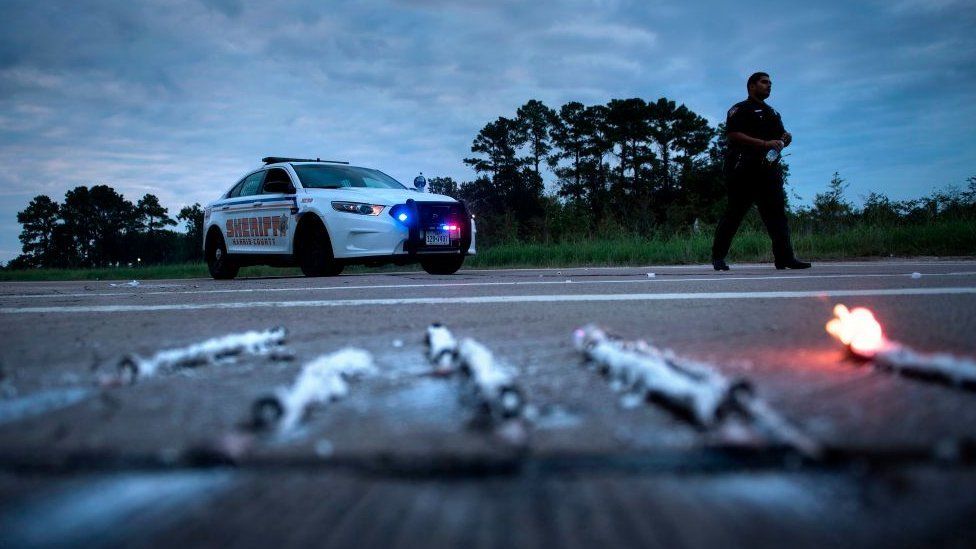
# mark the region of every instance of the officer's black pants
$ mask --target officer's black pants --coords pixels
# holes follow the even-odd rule
[[[733,238],[750,207],[755,203],[771,239],[775,262],[782,263],[791,261],[794,257],[787,221],[785,195],[781,176],[777,168],[758,167],[750,169],[738,169],[727,176],[728,190],[728,203],[724,214],[716,230],[712,251],[712,260],[724,260],[729,250]]]

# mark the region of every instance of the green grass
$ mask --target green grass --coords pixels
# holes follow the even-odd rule
[[[876,226],[864,225],[826,234],[798,234],[794,236],[794,245],[798,255],[820,259],[837,259],[850,257],[891,256],[901,257],[924,256],[976,256],[976,221],[960,220],[910,226]]]
[[[680,233],[652,238],[628,237],[543,244],[527,244],[509,243],[490,246],[479,245],[478,254],[464,262],[468,268],[523,267],[596,266],[707,263],[710,258],[712,230],[708,229],[696,234]],[[868,257],[960,256],[976,256],[976,221],[946,221],[927,225],[886,227],[864,225],[823,234],[800,231],[794,232],[793,239],[797,255],[804,259],[817,260]],[[78,269],[70,270],[42,269],[12,271],[0,269],[0,281],[81,280],[142,280],[210,277],[203,262],[180,264],[125,268]],[[743,229],[735,238],[729,260],[735,262],[772,262],[769,237],[763,231]],[[242,269],[239,276],[251,277],[300,275],[299,269],[255,266]],[[350,267],[346,272],[379,272],[405,268],[391,266],[382,268]],[[420,269],[417,265],[406,269]]]
[[[629,237],[544,244],[504,244],[479,248],[479,253],[464,264],[470,267],[549,267],[583,265],[594,266],[709,263],[713,228],[695,234],[684,233],[650,238]],[[818,260],[869,257],[964,256],[976,255],[976,221],[952,221],[925,225],[896,227],[864,226],[838,230],[827,234],[796,232],[793,236],[796,255],[802,259]],[[738,262],[772,262],[771,244],[765,231],[743,229],[736,235],[728,260]]]
[[[100,268],[90,269],[39,269],[8,271],[0,271],[0,281],[84,280],[142,280],[165,279],[210,278],[206,265],[202,263],[187,263],[138,267]],[[239,276],[245,277],[279,276],[301,274],[297,268],[286,269],[262,266],[243,267]]]

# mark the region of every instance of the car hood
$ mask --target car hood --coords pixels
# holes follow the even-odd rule
[[[434,201],[439,202],[457,202],[454,198],[443,195],[419,192],[403,189],[355,188],[327,189],[313,189],[305,189],[308,194],[332,200],[342,200],[367,203],[388,206],[403,203],[410,199],[420,202]]]

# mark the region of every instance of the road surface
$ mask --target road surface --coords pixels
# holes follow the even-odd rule
[[[631,546],[972,546],[976,541],[976,390],[878,370],[852,360],[823,330],[835,303],[871,307],[889,337],[921,350],[976,356],[976,260],[821,262],[809,271],[778,271],[767,265],[734,265],[731,272],[717,273],[707,266],[493,270],[466,270],[441,278],[414,271],[318,278],[0,283],[0,546],[89,545],[202,546],[216,543],[399,547],[592,545]],[[593,322],[628,340],[642,339],[751,385],[754,396],[800,434],[824,449],[820,456],[805,455],[773,433],[745,422],[700,426],[659,399],[636,399],[583,361],[572,341],[574,329]],[[424,330],[435,321],[488,347],[522,392],[526,405],[517,419],[490,421],[480,415],[459,375],[435,376],[425,355]],[[251,420],[256,400],[291,384],[309,361],[349,346],[371,352],[377,372],[349,383],[346,397],[312,409],[291,429],[255,429]],[[280,326],[287,330],[285,345],[271,353],[231,357],[193,367],[166,368],[130,383],[119,383],[119,363],[127,356],[145,357],[224,336]]]

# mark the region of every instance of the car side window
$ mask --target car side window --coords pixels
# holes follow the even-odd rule
[[[232,188],[226,195],[225,198],[231,198],[239,196],[242,188],[247,178],[241,180],[236,184]]]
[[[272,168],[268,170],[260,193],[265,194],[269,192],[265,188],[269,182],[276,181],[283,181],[293,186],[290,178],[288,174],[284,169],[278,168]]]
[[[265,173],[263,170],[246,177],[241,188],[239,196],[249,196],[258,194],[262,182],[264,178]]]

